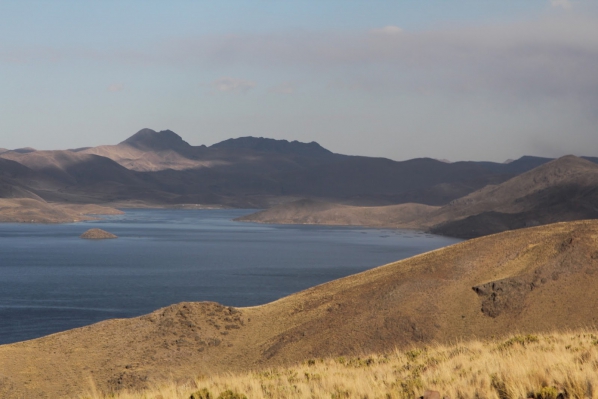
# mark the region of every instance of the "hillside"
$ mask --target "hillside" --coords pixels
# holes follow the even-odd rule
[[[249,171],[261,173],[271,173],[275,171],[286,171],[325,162],[327,158],[333,159],[339,157],[315,143],[290,142],[282,140],[248,137],[227,140],[210,146],[191,146],[175,133],[169,130],[157,132],[150,129],[143,129],[117,145],[108,145],[83,149],[78,152],[103,156],[111,159],[129,169],[142,172],[154,172],[168,170],[188,170],[206,168],[241,171]]]
[[[573,156],[566,156],[545,164],[496,186],[489,186],[448,204],[424,220],[422,224],[432,226],[431,232],[465,238],[469,238],[512,229],[564,221],[598,218],[598,164]]]
[[[419,228],[419,224],[414,222],[439,208],[432,206],[412,203],[375,207],[354,206],[330,203],[314,200],[304,199],[287,203],[265,210],[235,219],[237,221],[282,224],[310,224],[382,227]]]
[[[95,205],[85,205],[51,204],[44,201],[30,198],[0,198],[0,222],[17,223],[68,223],[86,220],[94,220],[95,218],[89,215],[111,215],[122,214],[123,212],[113,208],[106,207]]]
[[[49,202],[77,203],[82,204],[94,203],[99,204],[134,199],[152,201],[163,203],[176,195],[162,192],[155,183],[146,181],[146,177],[128,169],[108,158],[100,156],[64,150],[54,151],[37,151],[22,153],[11,151],[0,155],[0,170],[4,169],[3,163],[10,162],[23,168],[29,173],[13,177],[11,182],[20,186]]]
[[[26,342],[0,346],[0,369],[6,398],[29,396],[52,398],[77,394],[89,388],[91,378],[99,389],[108,391],[126,388],[141,388],[158,379],[185,379],[222,372],[232,372],[300,362],[306,359],[330,356],[349,356],[439,342],[508,335],[515,329],[523,334],[594,326],[597,321],[598,292],[594,289],[598,281],[598,221],[579,221],[513,231],[472,240],[315,287],[262,306],[236,309],[212,303],[180,303],[137,318],[108,321]]]
[[[598,218],[598,165],[582,158],[567,156],[546,163],[498,185],[490,185],[440,207],[426,206],[418,204],[407,204],[373,207],[352,207],[336,203],[326,203],[310,200],[301,200],[280,205],[237,219],[243,221],[267,223],[354,225],[428,230],[434,233],[463,238],[472,238],[508,230],[557,222]]]
[[[488,162],[460,162],[448,163],[426,158],[403,161],[395,161],[388,159],[336,154],[314,142],[306,143],[257,137],[243,137],[225,140],[210,146],[192,146],[171,130],[158,131],[143,129],[118,144],[61,151],[12,150],[0,154],[0,158],[13,160],[35,171],[40,177],[31,186],[28,181],[17,180],[19,186],[51,202],[106,203],[144,203],[152,206],[189,203],[193,204],[264,208],[305,197],[354,205],[392,205],[402,203],[419,203],[436,206],[443,205],[490,184],[498,184],[547,161],[547,158],[525,157],[507,164]]]
[[[500,399],[504,397],[542,399],[573,398],[594,398],[598,393],[598,376],[595,372],[595,365],[598,360],[598,348],[596,344],[597,329],[581,329],[563,333],[515,335],[483,340],[466,340],[447,345],[434,344],[407,350],[394,350],[381,353],[365,353],[358,356],[309,359],[293,366],[272,368],[262,372],[226,373],[208,376],[201,375],[184,382],[168,382],[141,392],[133,390],[106,395],[92,395],[90,399],[131,399],[148,398],[179,399],[216,398],[228,391],[253,399],[374,398],[399,399],[423,398],[432,399],[435,392],[441,395],[434,397]]]

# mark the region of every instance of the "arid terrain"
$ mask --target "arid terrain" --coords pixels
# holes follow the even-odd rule
[[[67,223],[88,220],[94,220],[98,218],[92,215],[112,215],[123,214],[123,212],[114,208],[96,205],[60,204],[51,204],[44,201],[28,198],[0,198],[0,222],[19,223]]]
[[[307,199],[303,199],[279,205],[235,220],[239,221],[278,224],[312,224],[380,227],[399,228],[410,228],[421,229],[425,227],[417,221],[440,208],[433,206],[412,203],[383,206],[353,206]]]
[[[452,201],[441,207],[427,206],[419,204],[405,204],[375,207],[362,207],[306,200],[302,200],[284,204],[237,219],[243,221],[268,223],[299,224],[361,225],[370,226],[427,230],[439,234],[464,238],[472,238],[508,230],[563,221],[598,218],[598,165],[582,158],[566,156],[542,165],[498,185],[489,185],[466,196]]]
[[[527,157],[505,164],[486,162],[460,162],[448,163],[426,158],[398,162],[388,159],[335,154],[314,142],[309,143],[249,137],[231,139],[209,146],[191,146],[175,133],[168,130],[159,132],[144,128],[119,144],[70,150],[38,151],[30,148],[0,152],[0,197],[40,197],[49,202],[90,203],[106,205],[125,203],[133,203],[145,206],[167,206],[179,204],[193,204],[256,208],[262,208],[302,198],[309,198],[355,205],[387,205],[412,202],[436,206],[445,204],[491,184],[497,184],[547,162],[549,158]]]
[[[563,333],[513,335],[482,340],[474,339],[446,345],[434,344],[380,353],[324,358],[312,358],[288,367],[276,367],[252,372],[199,375],[182,383],[172,381],[141,391],[129,390],[107,395],[91,390],[83,397],[89,399],[115,398],[119,399],[158,398],[169,399],[196,399],[224,397],[262,399],[276,398],[280,399],[343,398],[355,399],[372,398],[407,399],[423,397],[429,399],[436,397],[465,398],[483,397],[488,399],[517,398],[549,399],[564,398],[595,398],[598,394],[598,375],[595,370],[598,359],[598,329],[581,329]]]
[[[153,382],[165,379],[181,380],[227,372],[241,372],[294,364],[309,359],[379,353],[399,348],[505,336],[517,331],[523,335],[595,326],[597,319],[598,292],[594,289],[598,278],[598,221],[577,221],[517,230],[471,240],[318,286],[262,306],[247,308],[233,308],[213,303],[180,303],[137,318],[112,320],[30,341],[0,346],[0,391],[3,398],[37,397],[46,398],[71,397],[84,393],[93,383],[99,391],[148,388]]]
[[[263,212],[240,219],[253,222],[351,225],[419,229],[450,236],[470,238],[512,229],[555,222],[597,217],[596,192],[598,169],[595,158],[564,157],[557,160],[527,156],[504,164],[488,162],[446,162],[425,158],[397,162],[387,159],[336,154],[314,143],[247,137],[226,140],[211,146],[192,146],[171,130],[157,132],[150,129],[143,129],[119,144],[70,150],[40,151],[30,148],[3,151],[0,155],[0,198],[31,199],[52,204],[95,204],[110,207],[221,207],[266,208]],[[39,203],[27,201],[19,203],[22,217],[0,212],[1,220],[57,222],[74,219],[64,215],[43,216],[37,211]],[[39,215],[28,219],[24,211],[27,204],[35,205],[30,213]]]

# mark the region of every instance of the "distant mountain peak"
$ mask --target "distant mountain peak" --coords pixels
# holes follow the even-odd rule
[[[119,144],[125,144],[139,149],[152,151],[169,150],[183,150],[192,147],[178,135],[170,130],[165,130],[158,132],[148,128],[144,128]]]
[[[37,150],[31,147],[23,147],[25,148],[20,148],[12,150],[14,152],[22,154],[25,154],[37,151]]]
[[[291,153],[303,155],[330,155],[333,153],[326,149],[314,141],[307,143],[296,141],[280,140],[269,138],[247,136],[247,137],[232,138],[215,144],[211,146],[212,148],[233,149],[245,149],[266,152],[275,152],[289,154]]]

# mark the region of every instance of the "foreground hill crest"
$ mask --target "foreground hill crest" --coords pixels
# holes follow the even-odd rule
[[[598,297],[598,221],[579,221],[506,232],[461,243],[324,284],[261,306],[238,309],[212,303],[182,303],[159,310],[149,315],[130,319],[112,320],[22,343],[0,346],[0,369],[4,378],[0,383],[11,387],[3,397],[14,398],[33,396],[43,392],[49,397],[75,396],[87,389],[90,375],[98,388],[106,392],[126,388],[144,388],[161,379],[180,379],[222,372],[250,370],[330,356],[349,356],[372,352],[382,352],[414,345],[507,335],[515,329],[522,334],[596,326],[598,321],[595,311]]]

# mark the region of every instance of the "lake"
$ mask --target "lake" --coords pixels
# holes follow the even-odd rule
[[[125,215],[106,217],[102,220],[62,225],[0,224],[0,344],[30,339],[108,319],[137,316],[180,301],[213,301],[232,306],[249,306],[263,304],[312,286],[455,243],[461,240],[410,231],[351,227],[272,225],[232,222],[233,218],[253,212],[253,210],[126,210]],[[80,239],[79,234],[94,226],[118,235],[119,239],[94,241]]]

